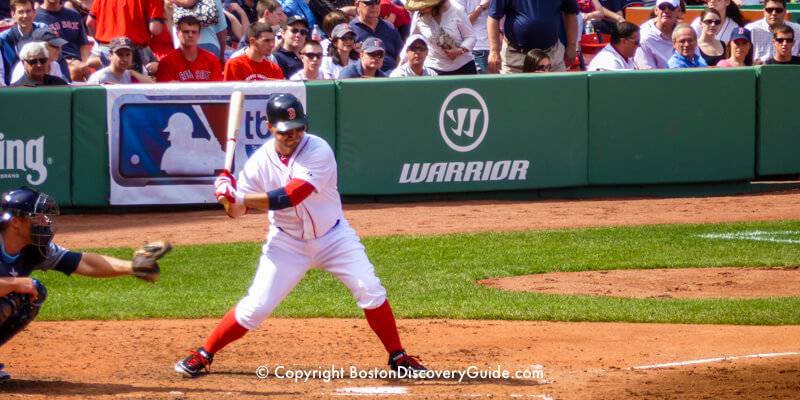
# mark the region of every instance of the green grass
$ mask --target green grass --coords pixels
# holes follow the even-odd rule
[[[741,266],[800,266],[800,245],[740,240],[714,240],[698,238],[699,234],[717,232],[800,230],[800,221],[703,225],[665,225],[657,226],[423,236],[398,236],[364,239],[368,253],[399,317],[576,321],[610,321],[769,325],[800,324],[800,297],[745,300],[724,300],[632,299],[508,292],[477,286],[474,281],[484,278],[521,275],[556,271]],[[37,273],[51,293],[39,318],[49,320],[219,317],[246,292],[255,271],[261,242],[199,246],[178,246],[162,263],[162,280],[153,286],[132,278],[101,279],[66,277],[57,272]],[[362,315],[346,288],[326,273],[312,270],[275,312],[276,317],[354,317]],[[132,249],[94,249],[103,254],[127,257]]]

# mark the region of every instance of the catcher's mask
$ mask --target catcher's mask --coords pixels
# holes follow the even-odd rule
[[[55,200],[50,196],[27,187],[22,187],[2,194],[0,201],[0,220],[4,226],[14,217],[24,217],[31,220],[31,244],[37,248],[41,255],[45,256],[56,230],[54,217],[59,214],[58,206]]]

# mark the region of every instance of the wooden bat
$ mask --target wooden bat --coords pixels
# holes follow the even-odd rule
[[[225,152],[225,159],[224,170],[232,174],[232,172],[237,137],[239,132],[241,119],[242,119],[244,96],[241,91],[233,91],[230,100],[227,125],[227,136]]]

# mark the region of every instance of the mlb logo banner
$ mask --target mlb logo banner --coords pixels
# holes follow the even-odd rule
[[[213,181],[224,166],[226,129],[231,91],[240,90],[245,94],[244,110],[237,139],[234,172],[269,138],[265,110],[267,100],[276,93],[291,93],[306,105],[305,87],[302,83],[282,81],[276,82],[213,84],[123,85],[107,87],[108,123],[109,131],[110,205],[190,204],[215,203]]]

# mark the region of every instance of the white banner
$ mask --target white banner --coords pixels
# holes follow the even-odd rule
[[[238,136],[234,170],[243,165],[246,160],[269,136],[266,121],[266,103],[270,95],[277,93],[292,93],[306,106],[306,91],[303,82],[278,81],[258,82],[194,83],[138,85],[107,85],[107,113],[109,133],[110,189],[110,205],[202,204],[216,202],[213,195],[213,180],[223,168],[227,118],[230,95],[235,89],[245,93],[244,110]]]

